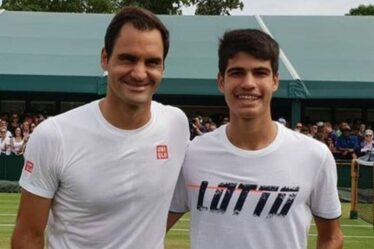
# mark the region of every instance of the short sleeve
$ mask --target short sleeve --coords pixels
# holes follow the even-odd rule
[[[325,157],[323,161],[319,171],[314,182],[314,189],[311,196],[311,208],[313,215],[321,218],[328,219],[335,219],[341,216],[341,205],[338,194],[337,187],[337,170],[335,161],[331,153],[326,149],[325,152]]]
[[[36,195],[47,198],[53,198],[59,183],[59,175],[61,170],[62,160],[62,149],[60,135],[52,117],[47,120],[42,122],[34,131],[31,135],[27,143],[25,153],[24,152],[25,161],[20,180],[20,186],[26,190]]]

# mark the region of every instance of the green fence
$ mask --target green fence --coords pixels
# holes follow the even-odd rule
[[[19,180],[23,166],[24,162],[24,160],[23,156],[11,155],[7,155],[1,154],[0,157],[0,180],[17,181]]]
[[[0,180],[18,181],[23,167],[24,161],[23,156],[19,156],[13,155],[7,156],[3,154],[0,157]],[[337,161],[338,181],[338,187],[349,188],[351,187],[351,178],[350,174],[351,170],[351,166],[350,161]]]

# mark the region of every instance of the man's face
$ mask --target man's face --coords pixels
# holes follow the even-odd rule
[[[274,75],[269,60],[260,60],[246,53],[240,52],[232,58],[228,60],[228,64],[224,75],[218,74],[218,83],[220,91],[224,94],[226,102],[230,110],[230,118],[237,117],[247,119],[251,119],[265,117],[270,117],[270,104],[273,92],[277,90],[279,84],[278,75]]]
[[[156,91],[160,84],[164,69],[163,51],[164,51],[161,34],[157,29],[142,31],[138,30],[130,23],[123,26],[115,43],[110,59],[104,48],[102,52],[101,59],[102,68],[108,72],[108,88],[107,97],[111,102],[137,107],[150,104],[153,95]]]

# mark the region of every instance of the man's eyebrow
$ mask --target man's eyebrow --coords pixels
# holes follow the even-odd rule
[[[121,53],[120,55],[119,53],[117,57],[120,59],[127,59],[132,61],[137,60],[137,57],[131,54],[125,53]]]
[[[230,67],[232,68],[228,68],[227,72],[238,71],[244,71],[244,68],[242,67]]]
[[[158,57],[149,57],[151,58],[147,58],[146,61],[146,62],[157,63],[161,63],[162,62],[162,58]]]
[[[259,66],[261,67],[257,67],[252,70],[257,71],[264,71],[271,72],[271,69],[267,68],[269,67],[265,67]]]

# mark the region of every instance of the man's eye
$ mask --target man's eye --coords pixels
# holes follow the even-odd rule
[[[153,67],[157,67],[161,65],[161,62],[158,60],[150,60],[152,61],[148,61],[147,64],[148,66]]]
[[[228,74],[231,76],[239,76],[243,74],[243,72],[239,71],[232,71]]]

